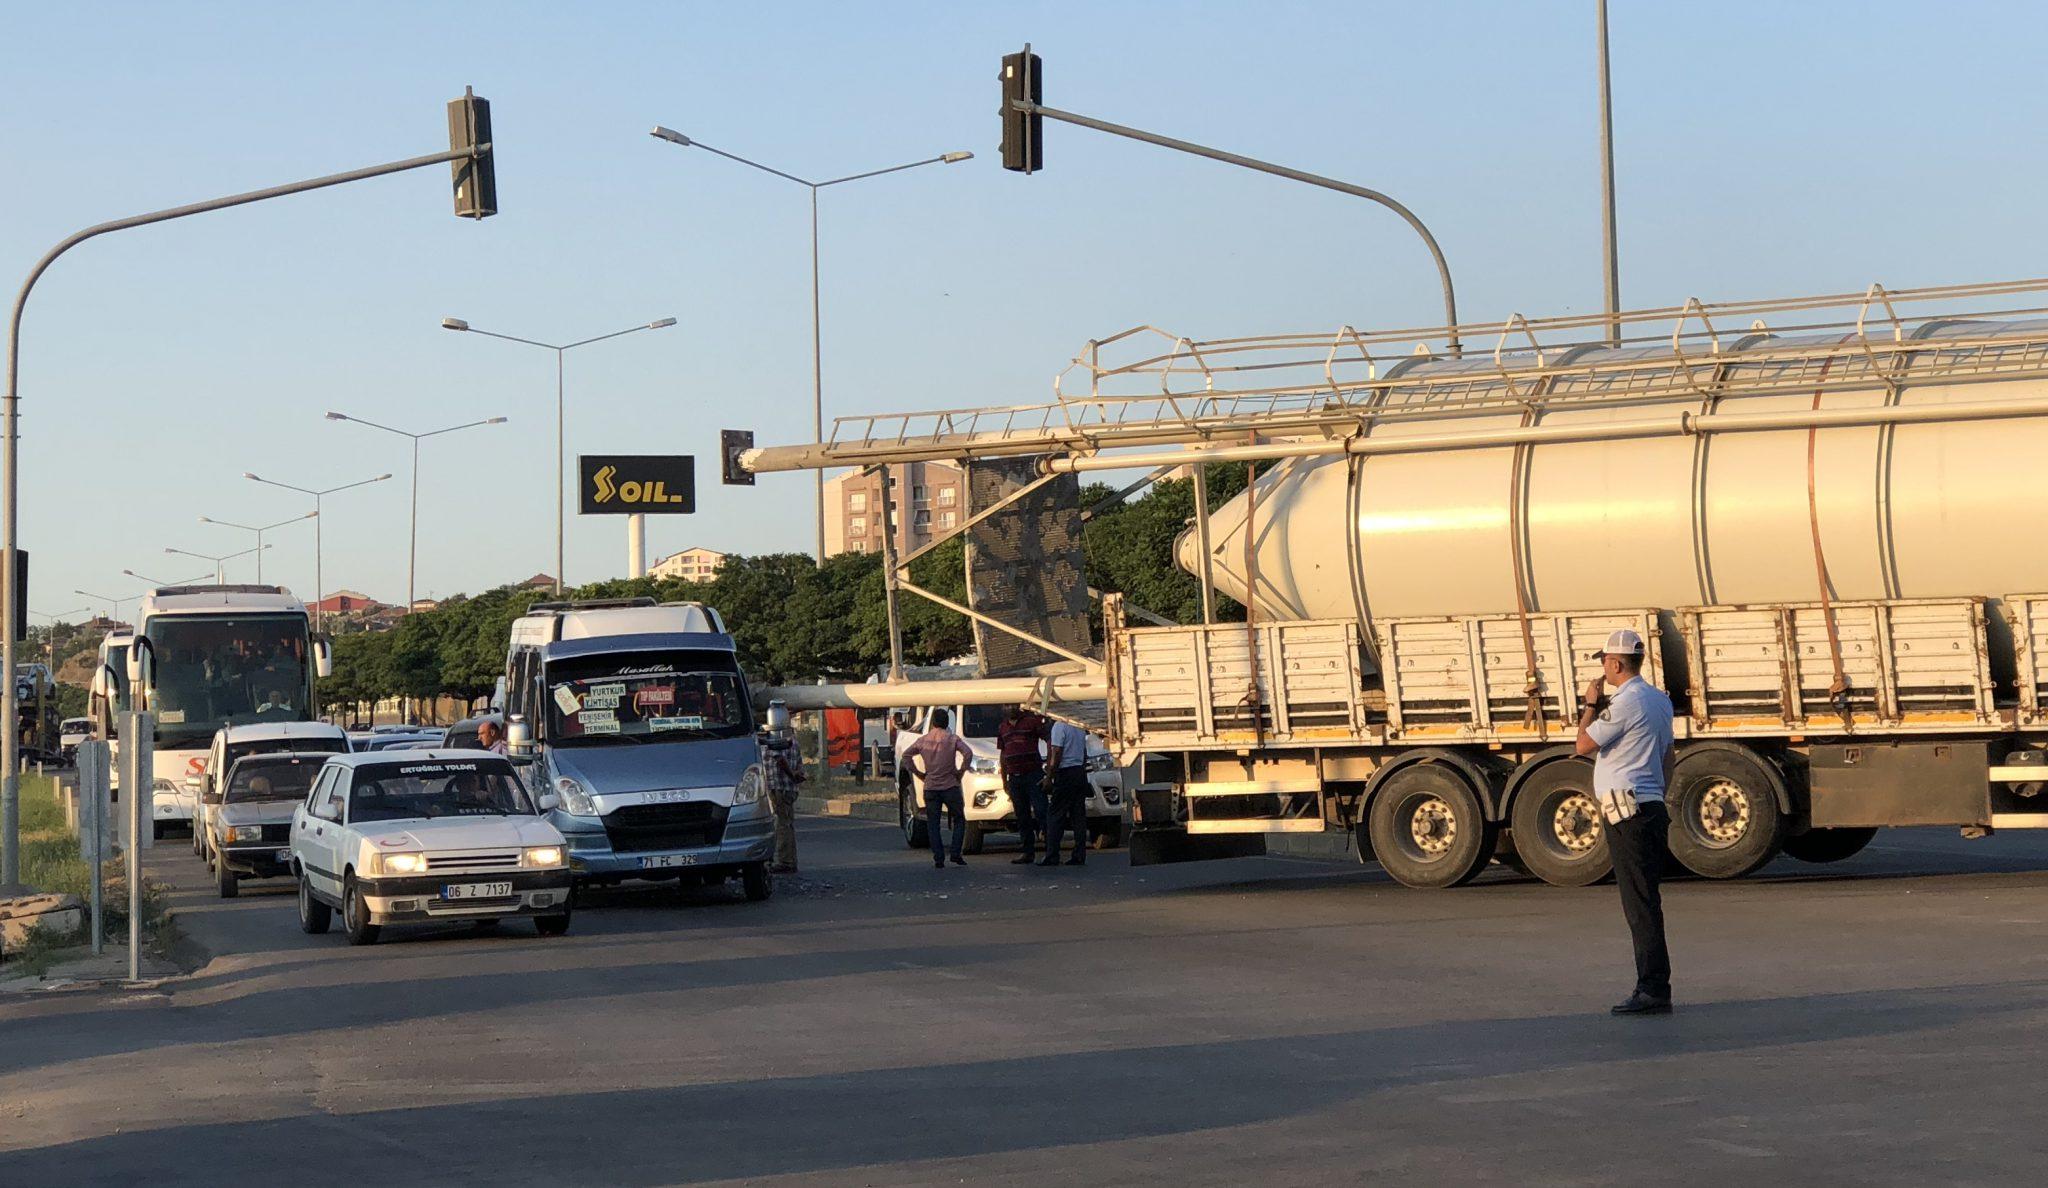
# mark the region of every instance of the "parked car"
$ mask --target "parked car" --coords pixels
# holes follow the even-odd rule
[[[339,727],[316,721],[300,722],[263,722],[229,726],[216,732],[200,771],[187,778],[198,784],[192,843],[194,852],[211,862],[207,817],[220,800],[220,778],[242,757],[256,754],[286,752],[315,753],[346,753],[349,742]]]
[[[560,936],[569,928],[571,879],[562,833],[538,814],[508,759],[491,753],[440,749],[422,752],[350,754],[330,757],[306,798],[294,811],[291,836],[292,868],[297,879],[301,928],[309,934],[324,934],[338,909],[350,944],[374,944],[385,925],[530,917],[542,936]]]
[[[219,898],[236,898],[243,879],[289,877],[292,873],[290,835],[295,807],[305,799],[314,780],[333,751],[253,753],[237,759],[217,782],[218,791],[204,819],[205,848],[213,864]]]
[[[74,762],[78,745],[90,739],[92,732],[92,719],[84,717],[63,719],[59,728],[60,758],[63,764],[68,766]]]
[[[1016,817],[1000,773],[996,731],[1008,707],[993,705],[945,706],[953,727],[976,757],[961,779],[967,826],[964,847],[967,853],[980,853],[987,834],[1016,831]],[[1122,844],[1129,798],[1125,791],[1125,774],[1100,740],[1092,733],[1088,735],[1087,771],[1090,788],[1087,815],[1091,847],[1112,847]],[[902,753],[926,730],[932,707],[913,710],[907,725],[897,731],[894,749],[898,790],[899,823],[909,848],[922,848],[929,844],[924,808],[922,780],[901,759]]]

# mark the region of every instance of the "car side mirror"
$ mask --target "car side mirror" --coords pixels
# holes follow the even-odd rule
[[[217,791],[207,791],[202,793],[200,798],[202,803],[209,804],[219,804],[223,802],[223,795]]]
[[[550,790],[541,793],[537,798],[536,803],[542,812],[549,812],[557,809],[560,805],[559,795]]]
[[[333,655],[331,642],[324,637],[315,640],[313,644],[316,674],[320,679],[330,678],[333,674]]]
[[[506,731],[507,747],[508,754],[530,759],[534,752],[533,732],[531,727],[521,716],[515,715],[508,720]]]

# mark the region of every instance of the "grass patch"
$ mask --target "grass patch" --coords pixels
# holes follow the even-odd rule
[[[21,882],[39,891],[75,895],[90,911],[92,866],[80,857],[78,835],[66,826],[63,807],[56,794],[55,781],[47,776],[23,775],[20,786],[21,838]],[[39,928],[28,937],[21,949],[9,952],[7,970],[11,974],[40,974],[91,938],[84,928],[69,934],[54,934]],[[128,919],[128,900],[124,860],[118,858],[104,864],[103,897],[108,942],[117,944],[125,938]],[[144,943],[159,952],[167,951],[171,939],[165,892],[160,885],[144,881],[142,903]]]

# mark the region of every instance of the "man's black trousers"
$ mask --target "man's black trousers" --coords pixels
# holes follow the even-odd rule
[[[1669,815],[1662,800],[1644,800],[1633,818],[1606,826],[1621,903],[1632,938],[1637,976],[1636,991],[1660,999],[1669,999],[1671,974],[1659,885],[1668,860]]]

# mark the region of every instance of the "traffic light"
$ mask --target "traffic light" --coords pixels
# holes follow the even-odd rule
[[[1000,75],[1002,90],[1002,138],[1001,142],[1002,164],[1006,170],[1030,173],[1043,168],[1042,131],[1042,116],[1035,111],[1027,113],[1016,110],[1015,102],[1026,102],[1035,106],[1042,103],[1041,58],[1030,51],[1028,42],[1023,51],[1003,56]]]
[[[745,430],[721,430],[721,458],[722,482],[726,485],[755,485],[755,475],[740,465],[740,453],[754,448],[754,432]]]
[[[481,219],[497,213],[493,148],[486,147],[481,154],[452,160],[455,213],[460,217]],[[467,152],[492,143],[489,102],[465,87],[465,95],[448,103],[448,116],[450,151]]]

